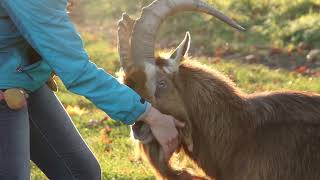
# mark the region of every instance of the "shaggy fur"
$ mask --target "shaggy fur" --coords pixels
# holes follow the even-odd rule
[[[217,180],[320,180],[320,95],[308,93],[283,91],[248,95],[240,91],[228,78],[213,70],[186,60],[181,64],[178,72],[168,75],[163,72],[161,67],[165,65],[165,60],[158,59],[157,64],[159,68],[156,79],[165,81],[168,85],[163,89],[157,89],[154,100],[149,99],[155,107],[164,113],[172,115],[178,119],[186,122],[187,126],[181,133],[182,147],[186,153],[208,176]],[[153,142],[142,146],[147,156],[159,175],[165,179],[198,179],[186,172],[178,172],[171,169],[170,165],[162,161],[159,143]],[[188,148],[190,137],[193,149]]]

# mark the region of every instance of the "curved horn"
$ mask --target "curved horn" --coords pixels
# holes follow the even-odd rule
[[[131,47],[130,43],[132,32],[132,31],[135,21],[129,17],[126,13],[123,13],[122,18],[119,20],[118,25],[118,34],[117,38],[118,50],[120,58],[120,62],[124,72],[127,72],[128,68],[132,65],[132,60],[131,62],[130,55]]]
[[[206,13],[215,17],[235,28],[241,30],[246,30],[231,19],[224,15],[219,11],[200,0],[156,0],[147,7],[143,8],[141,17],[135,23],[132,37],[131,42],[131,55],[133,63],[138,66],[143,67],[145,62],[154,63],[154,51],[156,35],[158,29],[161,24],[167,17],[182,11],[196,11]]]

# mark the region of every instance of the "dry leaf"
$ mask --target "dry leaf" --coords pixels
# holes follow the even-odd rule
[[[72,106],[68,105],[66,108],[67,111],[69,115],[76,115],[80,116],[89,112],[89,111],[84,108],[80,108],[79,106]]]

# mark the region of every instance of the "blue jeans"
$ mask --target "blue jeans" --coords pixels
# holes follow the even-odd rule
[[[30,94],[28,101],[28,106],[17,111],[10,110],[6,105],[4,101],[0,101],[0,180],[25,180],[30,179],[30,160],[32,160],[43,172],[49,179],[58,180],[101,180],[101,170],[98,162],[82,138],[62,105],[53,92],[46,86]]]

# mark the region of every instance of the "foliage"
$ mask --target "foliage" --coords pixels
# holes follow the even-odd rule
[[[208,16],[194,13],[184,13],[168,19],[162,27],[159,36],[160,46],[172,47],[178,43],[186,31],[190,31],[193,36],[193,43],[197,50],[192,53],[196,54],[201,54],[214,55],[214,49],[222,46],[227,42],[237,49],[248,47],[248,45],[273,45],[283,47],[295,45],[304,42],[316,47],[320,48],[320,30],[320,24],[317,23],[320,16],[320,0],[263,0],[259,1],[251,0],[228,0],[224,1],[212,0],[208,0],[208,2],[222,11],[227,15],[238,21],[242,25],[247,28],[247,33],[240,33],[217,20]],[[81,13],[76,13],[77,16],[81,16],[83,21],[91,22],[92,27],[104,27],[107,32],[110,27],[115,27],[116,22],[121,16],[122,12],[126,12],[135,18],[139,16],[141,8],[153,0],[139,0],[133,1],[119,0],[115,1],[99,0],[93,1],[81,0]],[[114,34],[107,38],[114,39]]]

